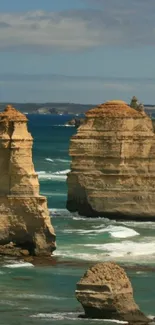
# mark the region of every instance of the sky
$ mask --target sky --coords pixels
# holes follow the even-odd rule
[[[68,102],[94,104],[102,103],[112,99],[120,99],[129,102],[134,94],[140,101],[146,104],[155,104],[155,0],[25,0],[0,0],[0,102]]]

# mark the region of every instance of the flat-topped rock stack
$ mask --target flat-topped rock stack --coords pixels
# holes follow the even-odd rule
[[[70,211],[76,211],[81,215],[91,217],[107,217],[116,219],[155,220],[155,136],[152,121],[143,110],[132,108],[122,101],[110,101],[96,107],[87,112],[84,124],[79,127],[76,135],[72,136],[71,140],[69,153],[72,159],[71,167],[71,171],[68,175],[68,192],[67,209]]]
[[[55,248],[55,235],[54,230],[51,224],[47,204],[47,199],[39,194],[39,186],[38,177],[34,169],[32,158],[32,149],[33,139],[27,128],[27,120],[26,116],[19,112],[11,106],[7,106],[4,112],[0,113],[0,245],[8,245],[10,242],[17,246],[28,250],[30,254],[41,255],[49,255]]]

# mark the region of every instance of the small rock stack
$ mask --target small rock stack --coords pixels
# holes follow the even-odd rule
[[[133,290],[130,282],[123,268],[112,262],[108,262],[104,263],[100,263],[95,265],[89,269],[77,284],[76,297],[83,307],[85,312],[85,317],[89,318],[104,319],[112,319],[126,321],[132,324],[133,323],[147,324],[150,320],[140,311],[134,300],[133,295]]]

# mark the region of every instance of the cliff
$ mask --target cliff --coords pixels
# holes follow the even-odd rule
[[[83,307],[85,312],[85,317],[99,319],[113,319],[117,320],[126,321],[130,324],[147,324],[150,320],[141,312],[139,308],[136,304],[133,297],[133,291],[132,286],[123,268],[112,262],[105,263],[100,263],[95,265],[87,270],[87,271],[81,279],[77,284],[76,297]]]
[[[39,195],[39,186],[38,177],[35,172],[32,160],[32,147],[33,139],[27,129],[27,120],[26,116],[16,110],[11,106],[7,106],[3,113],[0,113],[0,245],[5,245],[4,248],[10,242],[23,249],[27,249],[30,254],[41,255],[45,255],[50,254],[55,248],[55,233],[50,221],[46,198]]]
[[[110,101],[86,112],[86,119],[83,125],[78,128],[76,135],[71,138],[70,149],[69,153],[72,159],[71,167],[71,171],[68,175],[68,192],[67,209],[70,211],[78,211],[79,214],[90,217],[96,217],[98,216],[119,219],[131,219],[150,220],[155,219],[155,136],[151,119],[143,111],[132,108],[122,101]]]

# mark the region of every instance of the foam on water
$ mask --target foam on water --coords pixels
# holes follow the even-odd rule
[[[15,261],[10,261],[10,263],[2,265],[4,266],[2,267],[11,268],[25,268],[26,266],[26,268],[30,267],[34,267],[34,265],[28,262],[20,261],[19,262]]]
[[[66,124],[68,125],[58,124],[54,124],[56,125],[52,125],[52,127],[76,127],[74,125],[70,125]]]
[[[133,237],[139,235],[139,233],[132,229],[126,228],[128,227],[118,226],[110,226],[106,228],[108,229],[107,230],[111,235],[113,237],[118,238],[122,238]]]
[[[56,256],[66,259],[73,259],[87,261],[102,261],[106,260],[106,254],[98,254],[100,253],[93,254],[92,252],[90,253],[78,253],[69,249],[65,251],[66,250],[61,250],[57,249],[59,250],[55,251],[53,255]]]
[[[29,316],[32,318],[41,318],[55,320],[77,320],[78,318],[79,313],[75,312],[61,312],[59,313],[40,313],[33,315]]]
[[[80,235],[87,234],[100,234],[108,232],[112,237],[118,238],[122,238],[133,237],[139,235],[139,233],[132,229],[126,228],[128,227],[118,226],[111,226],[111,225],[107,227],[103,227],[103,225],[102,224],[102,228],[99,228],[95,227],[95,229],[66,229],[61,231],[64,233],[76,233]]]
[[[17,303],[15,302],[3,300],[0,300],[0,305],[4,305],[13,306],[17,306]]]
[[[97,322],[105,322],[114,323],[123,324],[127,324],[129,323],[125,321],[121,321],[112,319],[93,319],[93,320],[86,318],[79,318],[79,313],[77,312],[63,312],[59,313],[41,313],[29,316],[32,318],[35,318],[48,319],[56,321],[57,320],[76,320],[84,322],[89,322],[90,324],[90,321]]]
[[[50,162],[54,162],[54,160],[50,158],[45,158],[45,160]]]
[[[68,159],[62,159],[58,158],[54,159],[49,158],[45,158],[46,161],[50,162],[54,163],[52,162],[58,163],[56,162],[69,163],[72,162]]]
[[[48,295],[30,294],[26,294],[22,293],[24,294],[16,294],[16,298],[21,299],[25,299],[29,298],[27,299],[40,300],[65,300],[69,298],[65,297],[61,297]],[[12,297],[15,295],[13,294],[7,294],[8,297]]]
[[[66,198],[66,193],[56,192],[41,192],[43,191],[40,192],[41,194],[42,195],[50,197],[57,196],[59,197],[60,196],[65,196]]]
[[[52,173],[53,172],[49,172],[41,171],[37,172],[38,176],[41,181],[46,180],[52,180],[65,181],[67,177],[67,173],[71,172],[70,171],[69,169],[65,170],[59,171]]]
[[[50,214],[53,216],[59,217],[63,217],[72,218],[72,215],[68,210],[64,209],[49,209]]]
[[[116,261],[128,262],[135,263],[139,262],[142,263],[152,263],[155,256],[155,242],[154,238],[148,237],[142,239],[144,240],[138,242],[134,241],[129,241],[125,240],[120,242],[104,243],[90,243],[76,244],[76,251],[75,249],[75,245],[65,246],[61,250],[61,248],[54,252],[54,255],[59,256],[62,258],[66,258],[77,259],[89,261],[103,261],[112,259]],[[91,238],[87,237],[90,242],[91,242]]]
[[[122,258],[126,260],[135,261],[135,256],[137,262],[137,259],[142,259],[147,260],[152,259],[152,256],[155,255],[155,241],[152,237],[152,241],[149,242],[147,238],[146,237],[146,241],[134,242],[136,241],[124,241],[116,243],[95,244],[86,244],[83,246],[87,247],[100,251],[99,255],[111,256],[109,257],[112,258]]]
[[[151,255],[155,254],[155,241],[152,237],[152,240],[154,240],[149,242],[147,238],[146,241],[135,242],[131,241],[123,241],[119,243],[107,243],[103,245],[100,245],[100,247],[95,247],[100,250],[102,246],[102,248],[109,252],[112,257],[120,257],[126,255],[131,255],[132,257],[145,256]]]
[[[120,223],[126,226],[137,227],[143,229],[155,229],[155,222],[147,221],[143,222],[137,221],[124,221],[123,223],[123,221]]]
[[[67,170],[59,171],[58,171],[53,174],[60,175],[65,175],[70,172],[70,169],[65,169]]]
[[[70,163],[72,161],[68,159],[57,159],[55,160],[61,162],[66,163]]]

